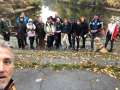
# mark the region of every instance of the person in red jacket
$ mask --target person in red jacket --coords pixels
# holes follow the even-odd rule
[[[114,22],[114,20],[113,19],[115,18],[112,18],[110,19],[111,21],[108,25],[106,37],[105,47],[106,49],[109,41],[111,42],[111,43],[109,51],[112,52],[113,48],[113,45],[115,40],[117,36],[119,31],[118,26],[118,24]]]

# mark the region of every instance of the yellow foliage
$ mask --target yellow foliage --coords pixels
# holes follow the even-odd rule
[[[116,7],[120,7],[120,0],[106,0],[106,1],[109,6]]]

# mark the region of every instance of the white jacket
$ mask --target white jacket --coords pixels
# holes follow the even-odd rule
[[[56,30],[56,29],[55,25],[53,25],[47,24],[46,28],[45,32],[46,30],[47,35],[54,35],[54,33]]]
[[[36,26],[32,23],[27,23],[27,25],[26,25],[28,30],[35,30],[36,28]]]
[[[108,26],[108,30],[110,33],[111,35],[113,33],[117,24],[115,23],[109,23]]]

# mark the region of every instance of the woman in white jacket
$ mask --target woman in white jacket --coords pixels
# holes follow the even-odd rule
[[[114,42],[118,34],[119,28],[118,30],[118,25],[115,21],[114,23],[114,19],[113,16],[110,20],[112,21],[109,23],[108,24],[107,32],[106,37],[105,47],[106,49],[109,42],[110,40],[110,47],[109,52],[112,52],[114,44]]]
[[[54,37],[54,33],[56,29],[55,25],[51,18],[49,19],[48,20],[46,24],[46,37],[45,38],[47,42],[47,48],[49,49],[53,48]]]
[[[28,30],[27,34],[30,42],[29,41],[30,45],[30,49],[34,49],[34,46],[33,46],[36,34],[35,33],[36,26],[34,25],[32,19],[29,19],[28,23],[27,24],[27,30]]]

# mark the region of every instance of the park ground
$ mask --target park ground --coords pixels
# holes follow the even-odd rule
[[[119,90],[120,88],[120,53],[119,55],[120,47],[120,40],[117,40],[115,44],[114,50],[112,53],[104,54],[94,52],[90,52],[89,49],[84,50],[80,49],[79,51],[66,50],[68,51],[58,50],[53,50],[49,51],[45,50],[19,50],[17,47],[17,42],[14,36],[13,38],[12,36],[11,40],[13,47],[13,51],[15,54],[16,59],[15,60],[15,69],[13,77],[15,81],[17,89],[18,90]],[[89,47],[89,42],[88,40],[87,45]]]

